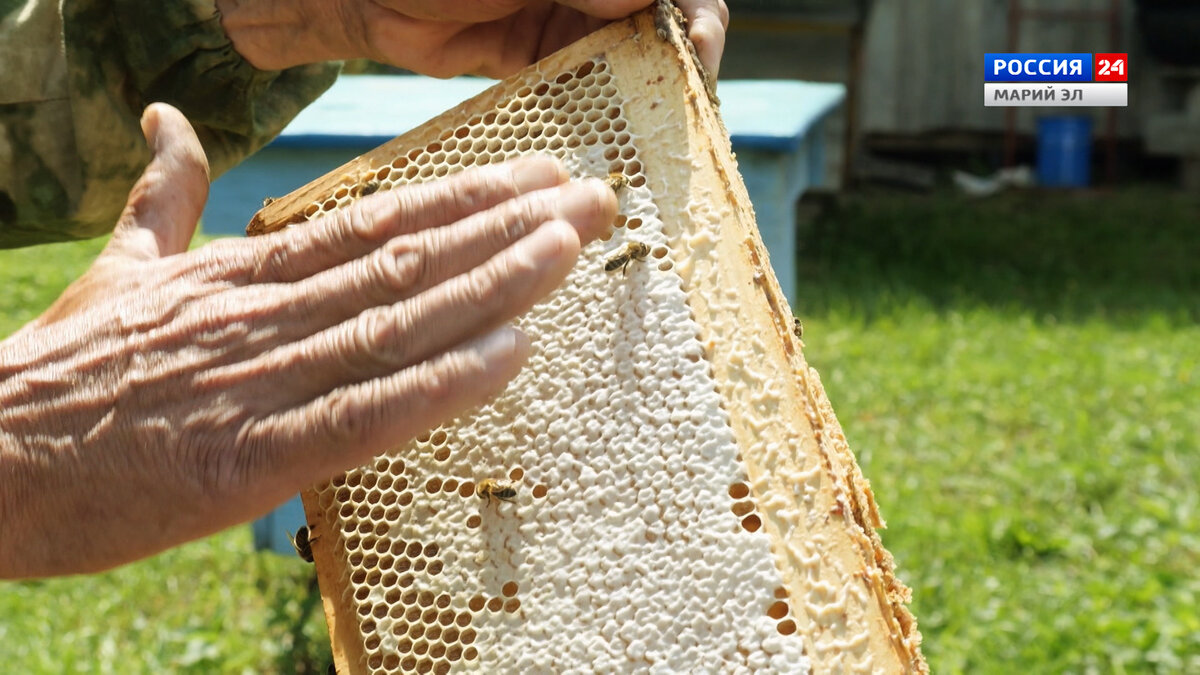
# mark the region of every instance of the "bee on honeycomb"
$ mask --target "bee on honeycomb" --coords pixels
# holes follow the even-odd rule
[[[492,479],[484,479],[479,482],[475,491],[476,495],[490,504],[493,497],[500,501],[513,502],[517,496],[517,491],[513,483],[505,481],[499,481]]]
[[[607,175],[609,176],[603,180],[614,192],[618,192],[621,189],[628,186],[630,182],[629,178],[622,173],[618,172],[614,172]]]
[[[604,268],[607,273],[621,268],[623,277],[629,264],[636,260],[642,260],[650,254],[651,249],[647,244],[639,242],[627,242],[618,252],[607,260]]]

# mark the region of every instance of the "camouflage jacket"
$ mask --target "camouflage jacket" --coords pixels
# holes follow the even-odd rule
[[[324,64],[267,72],[255,69],[237,54],[222,29],[214,0],[0,0],[0,248],[98,236],[112,230],[133,184],[151,157],[138,124],[142,110],[151,102],[168,102],[181,110],[192,123],[206,151],[214,178],[268,142],[303,108],[334,82],[338,65]]]

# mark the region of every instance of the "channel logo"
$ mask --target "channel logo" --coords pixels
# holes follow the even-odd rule
[[[985,59],[984,105],[988,107],[1125,107],[1128,103],[1128,59],[1126,53],[986,53]]]

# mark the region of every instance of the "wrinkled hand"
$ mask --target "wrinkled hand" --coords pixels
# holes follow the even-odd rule
[[[467,73],[504,77],[599,28],[611,20],[621,18],[650,5],[653,0],[481,0],[450,2],[443,0],[297,0],[290,4],[280,0],[218,0],[224,25],[239,53],[260,69],[278,69],[305,63],[352,58],[369,58],[433,76],[444,77]],[[689,21],[689,34],[705,66],[715,77],[723,50],[729,13],[724,0],[680,0],[679,4]]]
[[[616,198],[600,181],[568,182],[565,170],[554,159],[532,158],[468,172],[444,181],[371,195],[343,213],[261,238],[221,240],[191,252],[184,252],[207,195],[207,163],[189,124],[174,108],[155,104],[143,116],[143,128],[156,155],[135,188],[111,241],[90,270],[43,315],[0,346],[0,578],[96,571],[136,559],[265,513],[304,486],[349,468],[495,395],[519,371],[529,349],[525,336],[505,324],[561,283],[583,244],[603,233],[616,215]]]

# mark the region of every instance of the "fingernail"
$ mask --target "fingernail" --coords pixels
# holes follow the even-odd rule
[[[616,212],[616,199],[611,189],[596,179],[572,183],[562,188],[562,193],[559,203],[559,210],[563,218],[571,224],[582,231],[590,233],[600,225],[610,223]]]
[[[558,161],[548,157],[530,157],[514,162],[513,173],[513,180],[519,192],[524,193],[556,186],[567,180],[568,176],[565,170]]]
[[[492,362],[499,360],[505,360],[516,354],[527,352],[529,345],[529,339],[523,332],[511,326],[504,326],[479,339],[475,344],[473,349],[483,361]]]
[[[144,137],[150,150],[154,153],[158,153],[159,116],[159,112],[152,104],[143,111],[140,122]]]

